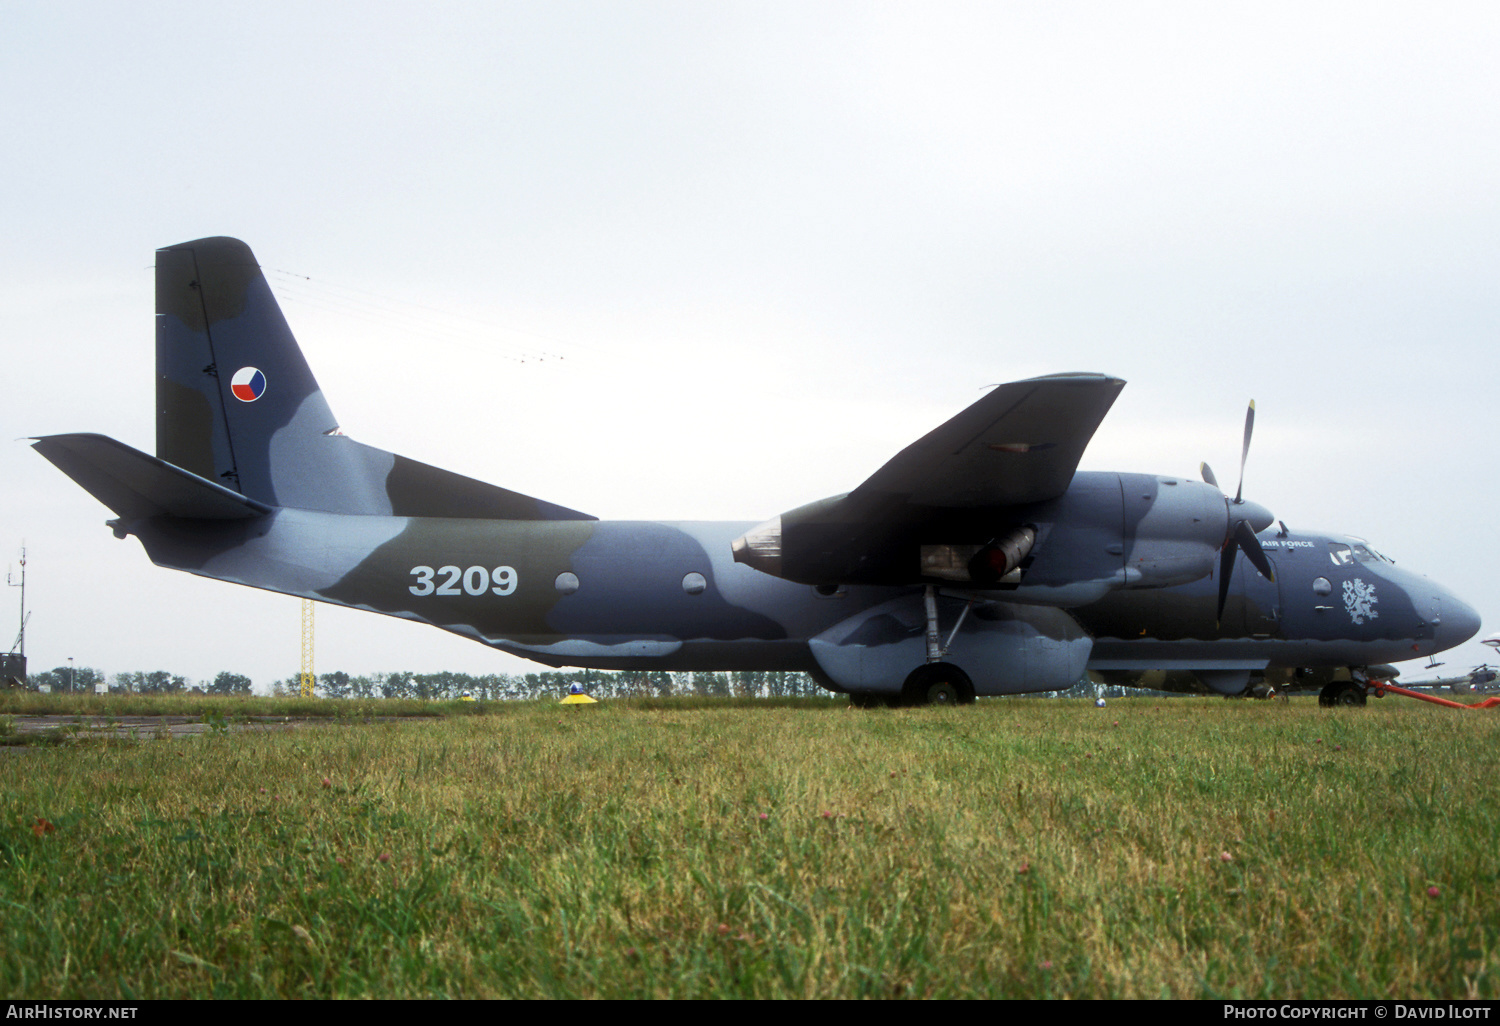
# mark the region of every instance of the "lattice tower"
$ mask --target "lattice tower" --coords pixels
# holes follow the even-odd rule
[[[302,603],[301,640],[300,695],[305,698],[314,697],[314,601],[305,598]]]

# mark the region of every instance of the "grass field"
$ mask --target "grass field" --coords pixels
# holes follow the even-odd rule
[[[1500,992],[1500,864],[1494,784],[1500,765],[1500,718],[1385,698],[1362,710],[1320,710],[1313,699],[1279,702],[1118,699],[1102,710],[1073,701],[988,700],[970,708],[854,711],[838,703],[677,700],[578,707],[512,702],[471,715],[365,724],[332,721],[278,733],[216,733],[189,741],[101,742],[0,750],[0,993],[21,998],[354,997],[1496,997]]]
[[[335,701],[291,696],[224,696],[183,693],[169,694],[46,694],[16,690],[0,690],[0,715],[51,715],[55,716],[162,715],[218,716],[232,722],[249,718],[284,717],[354,720],[378,716],[437,717],[456,715],[484,715],[495,711],[496,705],[455,701],[426,701],[399,699],[355,699]]]

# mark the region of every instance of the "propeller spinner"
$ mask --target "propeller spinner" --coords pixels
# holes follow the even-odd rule
[[[1255,408],[1253,399],[1247,410],[1244,432],[1239,484],[1233,501],[1225,497],[1228,514],[1228,528],[1221,548],[1217,613],[1217,621],[1221,622],[1226,603],[1237,550],[1243,553],[1266,579],[1275,582],[1274,571],[1255,535],[1274,523],[1274,515],[1263,506],[1243,499],[1244,472],[1253,431]],[[1199,466],[1205,482],[1223,492],[1206,461]]]

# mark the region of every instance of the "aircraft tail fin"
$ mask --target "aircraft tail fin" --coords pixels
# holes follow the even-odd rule
[[[337,433],[337,424],[248,245],[218,236],[158,249],[156,268],[157,350],[157,457],[262,504],[356,514],[533,520],[596,519],[587,515],[360,444]]]

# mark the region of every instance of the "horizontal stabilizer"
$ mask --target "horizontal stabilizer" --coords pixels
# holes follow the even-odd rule
[[[77,433],[49,436],[33,440],[33,447],[102,503],[126,520],[166,517],[203,520],[231,520],[255,518],[269,512],[272,508],[105,436],[89,433]]]

